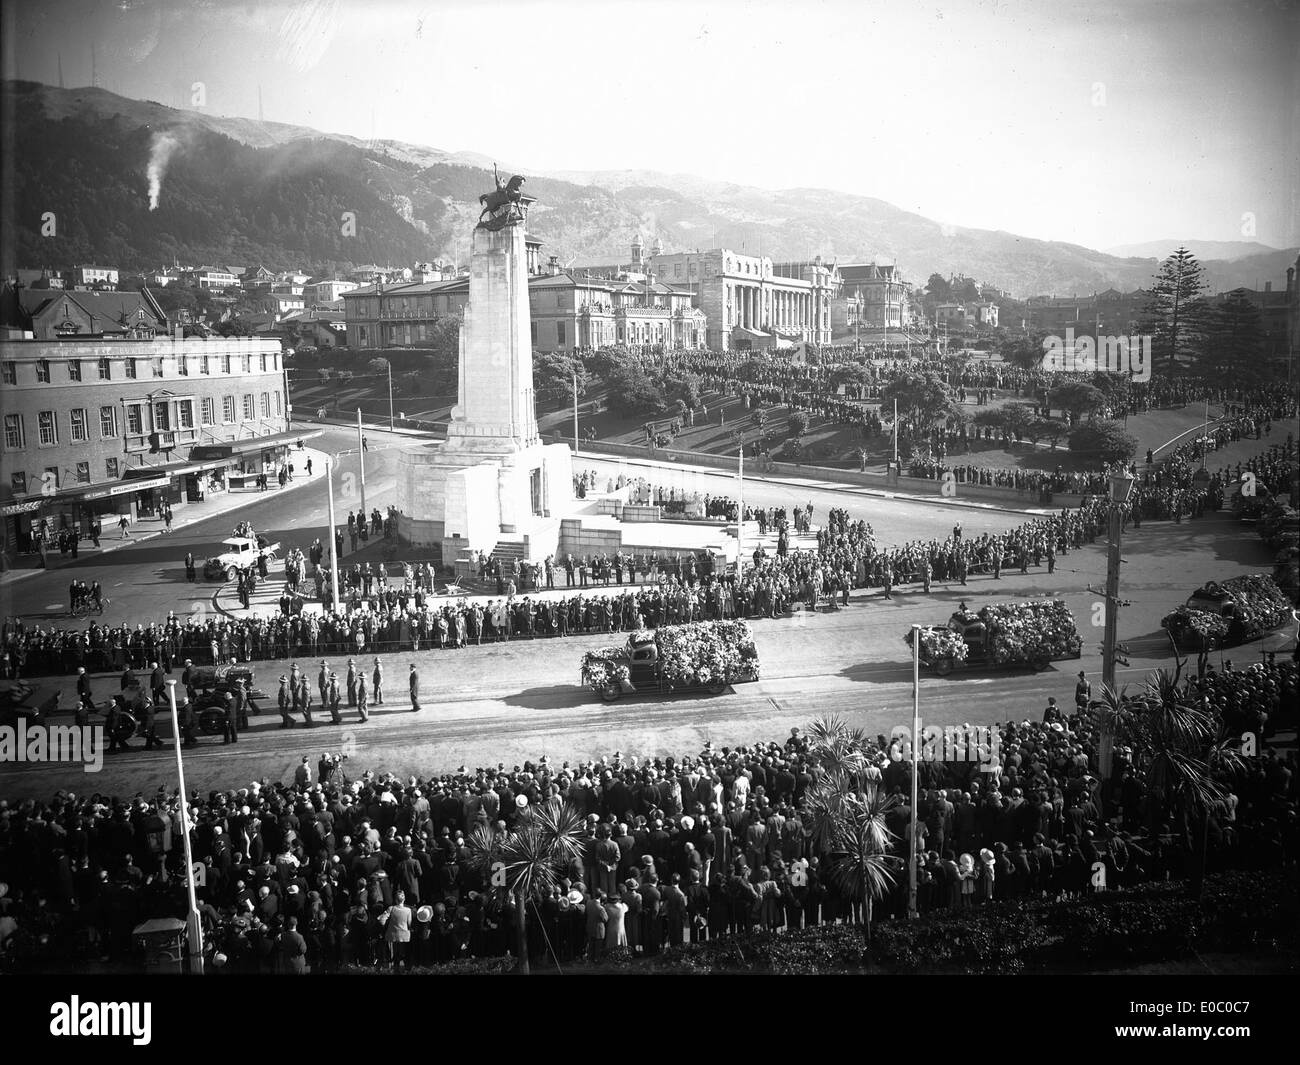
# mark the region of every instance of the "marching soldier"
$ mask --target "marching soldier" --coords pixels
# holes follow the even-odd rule
[[[357,691],[357,708],[359,712],[360,719],[363,723],[368,720],[368,702],[366,689],[364,681],[364,675],[360,676]]]
[[[382,665],[378,657],[375,657],[372,678],[372,690],[374,703],[380,706],[383,702],[382,686],[383,676],[383,670]]]
[[[931,564],[927,556],[922,563],[922,572],[923,590],[925,594],[931,594],[932,572]]]
[[[106,721],[105,725],[110,741],[109,752],[131,749],[126,737],[118,735],[125,731],[126,718],[123,712],[124,706],[122,696],[114,695],[106,712]]]
[[[145,741],[145,749],[150,750],[156,747],[160,749],[163,745],[156,731],[156,704],[154,700],[143,700],[142,709],[142,717],[143,733]]]
[[[337,676],[329,670],[326,660],[322,659],[320,663],[320,669],[318,675],[318,687],[320,694],[322,705],[329,706],[329,701],[327,698],[327,688],[331,677]]]
[[[347,663],[346,684],[348,704],[349,708],[355,707],[356,703],[356,685],[358,673],[353,659],[349,658]]]

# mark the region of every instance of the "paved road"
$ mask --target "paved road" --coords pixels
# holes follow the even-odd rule
[[[99,580],[111,602],[102,621],[114,624],[164,619],[170,610],[180,614],[209,610],[218,583],[200,580],[192,586],[186,582],[183,561],[188,550],[199,560],[219,551],[221,540],[229,536],[236,523],[246,520],[285,550],[296,544],[305,551],[317,535],[325,539],[328,520],[324,479],[303,486],[269,494],[234,512],[199,522],[166,535],[127,545],[101,556],[16,582],[6,589],[3,614],[60,625],[69,624],[67,587],[75,577],[87,583]],[[368,431],[366,463],[366,506],[383,510],[394,501],[394,474],[398,450],[409,445],[409,438]],[[360,507],[360,482],[355,430],[329,428],[313,444],[326,453],[352,452],[341,455],[335,476],[337,520],[345,525],[348,509]]]
[[[593,757],[619,750],[646,755],[691,752],[710,739],[718,746],[781,737],[820,714],[836,713],[877,733],[911,720],[910,655],[900,636],[910,623],[941,623],[963,597],[976,609],[983,601],[1054,592],[1065,597],[1084,635],[1084,659],[1056,663],[1045,672],[959,673],[944,679],[924,676],[922,717],[933,724],[987,723],[1040,714],[1049,694],[1068,706],[1077,668],[1099,679],[1100,598],[1085,589],[1104,580],[1104,550],[1099,545],[1066,555],[1051,578],[1042,570],[937,589],[934,595],[899,594],[891,601],[860,593],[843,612],[754,622],[764,679],[718,696],[635,696],[607,706],[577,685],[581,653],[614,639],[596,636],[384,657],[389,693],[405,696],[407,663],[416,660],[421,671],[423,712],[415,715],[404,698],[391,701],[362,726],[352,713],[344,725],[282,731],[270,706],[236,748],[208,738],[186,760],[189,785],[206,790],[288,775],[300,755],[341,748],[350,754],[354,774],[365,768],[418,774],[503,761],[510,765],[547,753],[554,762]],[[1126,538],[1123,594],[1131,603],[1121,617],[1120,637],[1133,649],[1132,667],[1120,671],[1121,683],[1139,684],[1152,668],[1173,664],[1158,619],[1203,580],[1265,569],[1268,551],[1227,516],[1217,516],[1181,525],[1147,524]],[[167,751],[114,755],[103,772],[91,778],[75,767],[10,765],[0,768],[0,796],[48,795],[59,787],[131,793],[171,783],[175,767]],[[1255,660],[1260,648],[1291,646],[1287,632],[1229,654],[1239,662]],[[259,683],[270,689],[286,663],[257,665]],[[314,676],[314,663],[301,663]]]

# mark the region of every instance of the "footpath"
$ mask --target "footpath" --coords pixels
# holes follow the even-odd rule
[[[227,491],[211,496],[199,502],[187,503],[175,511],[172,526],[173,532],[217,516],[233,513],[280,493],[292,491],[323,478],[326,465],[326,453],[310,447],[291,451],[290,459],[294,468],[293,479],[282,488],[271,478],[266,491],[249,490]],[[46,553],[46,568],[40,568],[37,555],[21,555],[22,565],[0,573],[0,590],[24,578],[92,561],[129,545],[167,535],[162,518],[144,519],[139,523],[131,525],[125,538],[117,525],[108,523],[113,518],[107,515],[99,549],[95,548],[88,539],[78,545],[78,556],[60,554],[56,548]],[[312,463],[312,473],[308,475],[307,464]]]

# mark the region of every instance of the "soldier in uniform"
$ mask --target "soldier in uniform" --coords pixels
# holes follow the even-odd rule
[[[183,746],[188,747],[193,747],[197,745],[198,724],[197,720],[195,702],[187,692],[182,694],[181,700],[178,706],[178,716],[183,738]]]
[[[289,683],[287,675],[281,675],[279,681],[278,704],[282,719],[281,729],[292,727],[293,721],[290,715],[290,710],[292,706],[292,698],[289,688]]]
[[[119,732],[124,731],[123,698],[119,695],[114,695],[106,712],[106,722],[105,726],[110,740],[109,752],[131,749],[125,737],[119,738]]]
[[[328,708],[333,724],[342,724],[340,713],[340,694],[337,673],[330,672],[322,692],[322,705]]]
[[[87,675],[84,667],[78,667],[77,692],[80,706],[93,710],[93,698],[90,679]]]
[[[354,660],[349,658],[347,664],[346,683],[347,697],[349,709],[356,706],[356,690],[357,672]]]
[[[229,692],[218,692],[218,697],[223,714],[223,745],[238,741],[238,722],[233,698]]]
[[[248,721],[247,704],[243,687],[241,681],[235,681],[232,685],[231,697],[235,715],[236,727],[240,730],[248,730]]]
[[[320,663],[320,669],[318,673],[318,687],[320,694],[322,706],[329,706],[329,701],[327,698],[327,689],[330,678],[335,675],[329,669],[326,660],[322,659]]]
[[[142,722],[145,741],[145,749],[149,750],[156,747],[160,748],[164,745],[157,734],[156,727],[157,723],[156,718],[157,713],[156,702],[151,699],[143,701],[142,710]]]
[[[931,564],[927,556],[922,563],[922,572],[923,590],[925,594],[931,594],[932,572]]]
[[[368,698],[364,680],[364,674],[358,677],[357,698],[357,708],[359,712],[360,719],[363,723],[368,720]]]
[[[374,657],[374,662],[372,678],[372,693],[374,702],[377,706],[383,703],[382,685],[383,679],[383,667],[378,657]]]

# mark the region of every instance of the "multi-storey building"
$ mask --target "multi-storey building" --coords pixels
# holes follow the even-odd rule
[[[842,281],[841,296],[832,303],[833,330],[838,334],[849,333],[856,329],[871,330],[900,330],[911,323],[910,284],[903,281],[896,265],[864,264],[843,264],[838,267]]]
[[[469,279],[463,278],[451,281],[419,282],[391,285],[379,284],[356,289],[342,294],[348,346],[354,349],[375,349],[405,347],[427,347],[435,337],[434,328],[441,319],[460,314],[469,300]]]
[[[0,288],[0,331],[16,339],[51,339],[78,334],[151,336],[167,329],[167,318],[149,291],[72,291],[48,288],[31,288],[6,284]]]
[[[3,436],[0,440],[0,508],[5,556],[30,548],[32,531],[38,527],[87,529],[97,515],[108,529],[123,512],[133,518],[155,515],[165,500],[179,511],[186,503],[238,485],[264,471],[274,472],[288,445],[315,433],[290,433],[287,385],[279,342],[247,338],[213,339],[164,337],[141,340],[86,336],[44,340],[0,340],[0,374],[4,383]]]
[[[241,282],[239,277],[233,269],[224,267],[201,267],[187,272],[186,276],[189,283],[201,288],[212,289],[221,289],[239,286]]]
[[[76,267],[70,272],[73,288],[87,288],[98,287],[108,289],[116,288],[119,281],[119,270],[115,268],[109,268],[85,265]]]
[[[357,282],[334,278],[316,280],[304,286],[303,293],[307,308],[313,308],[325,304],[330,304],[341,299],[345,293],[354,291],[360,287]]]
[[[728,249],[652,255],[649,263],[662,283],[691,290],[695,306],[704,312],[707,320],[707,347],[720,350],[764,348],[779,339],[829,343],[832,335],[830,304],[843,288],[838,270],[817,258],[811,261],[778,263],[767,257],[741,254]]]
[[[670,286],[656,280],[650,272],[641,281],[605,279],[561,270],[553,258],[548,273],[530,278],[529,293],[533,346],[539,350],[567,350],[621,344],[632,346],[701,347],[706,343],[707,322],[704,313],[692,305],[694,296],[689,289]]]

